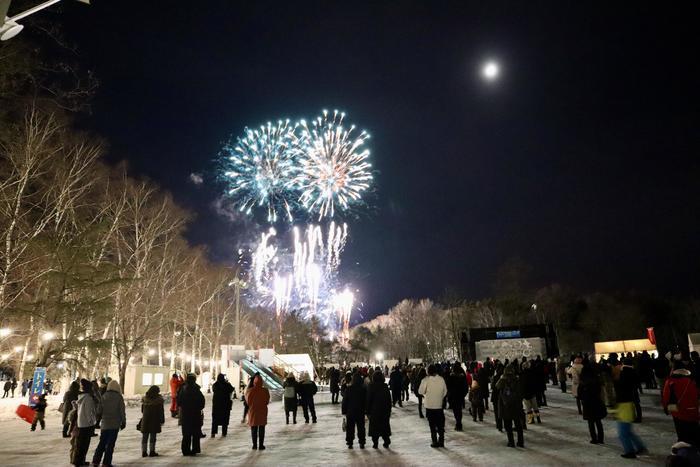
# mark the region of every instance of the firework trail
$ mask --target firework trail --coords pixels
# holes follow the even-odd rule
[[[292,204],[296,202],[297,197],[292,188],[292,182],[296,176],[298,165],[296,160],[305,145],[304,138],[297,135],[297,126],[287,121],[280,121],[275,125],[269,122],[257,129],[245,129],[244,136],[238,138],[235,145],[227,144],[223,149],[227,170],[223,173],[232,186],[228,191],[239,211],[249,214],[257,207],[267,209],[267,221],[273,223],[278,220],[278,211],[283,211],[290,223],[293,219],[292,214]]]
[[[325,217],[333,217],[337,209],[345,210],[354,204],[360,203],[363,192],[368,189],[372,180],[371,165],[368,161],[370,150],[361,148],[370,135],[363,130],[356,139],[353,135],[355,129],[354,125],[347,129],[342,125],[345,114],[334,111],[331,116],[327,111],[323,111],[323,115],[313,121],[310,128],[304,120],[299,123],[301,130],[301,137],[305,143],[304,150],[299,153],[299,170],[295,177],[294,187],[300,191],[299,202],[309,213],[318,214],[319,221]]]
[[[291,309],[299,310],[306,317],[321,316],[325,322],[330,322],[332,313],[336,313],[333,295],[338,279],[337,274],[341,254],[347,240],[348,230],[346,223],[340,226],[331,221],[324,238],[324,230],[319,225],[308,225],[304,230],[296,226],[292,229],[292,248],[281,248],[272,243],[277,238],[275,229],[271,228],[268,232],[261,235],[259,243],[251,252],[251,270],[254,287],[251,291],[251,299],[263,306],[274,306],[278,318]]]

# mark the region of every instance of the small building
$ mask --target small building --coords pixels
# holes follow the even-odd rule
[[[169,383],[170,371],[169,367],[153,365],[129,365],[126,370],[123,392],[125,396],[143,395],[153,385],[159,386],[161,393],[164,394],[169,392]],[[112,374],[119,374],[115,370]]]

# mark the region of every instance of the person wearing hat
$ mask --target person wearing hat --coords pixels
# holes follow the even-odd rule
[[[126,418],[125,405],[119,382],[115,380],[111,380],[107,385],[106,390],[102,398],[102,417],[100,423],[100,439],[92,460],[93,465],[111,466],[113,454],[119,430],[123,430],[126,426]]]

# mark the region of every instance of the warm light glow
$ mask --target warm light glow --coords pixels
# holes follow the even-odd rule
[[[171,358],[172,356],[172,352],[167,352],[165,356],[167,357],[165,358]]]
[[[57,366],[58,369],[60,369],[64,368],[64,364],[62,363],[58,363]]]
[[[156,350],[151,348],[151,349],[148,350],[148,355],[150,356],[154,356],[156,354]]]
[[[82,342],[84,340],[84,336],[79,336],[78,339],[78,341]]]
[[[384,359],[384,353],[380,351],[378,352],[376,352],[375,357],[376,361],[383,361]]]
[[[10,355],[8,354],[3,354],[1,355],[0,356],[0,360],[6,360],[8,359]]]
[[[496,62],[491,60],[485,63],[482,68],[482,74],[485,79],[489,81],[495,80],[500,74],[500,65]]]
[[[0,337],[5,337],[9,336],[12,332],[12,329],[8,328],[0,328]]]
[[[22,351],[24,347],[22,346],[15,346],[14,348],[14,352],[20,352]]]
[[[56,337],[54,332],[50,331],[48,331],[44,333],[42,337],[43,340],[48,341],[52,340]]]
[[[30,354],[26,356],[25,361],[30,361],[34,359],[34,355],[32,354]]]

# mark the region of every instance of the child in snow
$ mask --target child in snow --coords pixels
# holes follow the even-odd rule
[[[46,397],[44,394],[40,395],[36,404],[34,407],[35,413],[33,421],[31,427],[31,431],[35,431],[37,424],[40,424],[41,430],[45,430],[45,411],[47,406]]]

